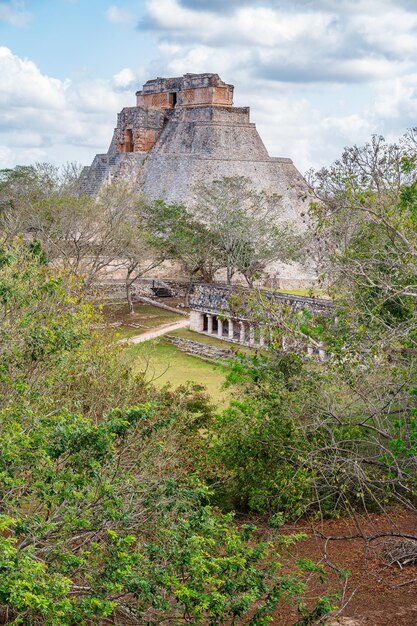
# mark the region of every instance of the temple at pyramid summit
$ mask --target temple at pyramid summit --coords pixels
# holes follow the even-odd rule
[[[196,186],[200,181],[208,184],[216,178],[246,176],[256,190],[279,194],[281,198],[279,219],[293,221],[302,228],[308,209],[308,191],[306,183],[290,159],[270,157],[257,131],[255,124],[250,122],[250,107],[233,107],[233,86],[222,81],[217,74],[205,73],[149,80],[136,95],[136,105],[124,108],[118,115],[117,124],[107,153],[96,155],[91,166],[84,168],[82,175],[83,187],[88,194],[96,195],[104,183],[120,180],[130,181],[149,200],[162,199],[170,203],[179,202],[191,208],[196,201]]]

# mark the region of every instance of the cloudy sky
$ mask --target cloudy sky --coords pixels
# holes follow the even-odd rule
[[[135,104],[134,92],[147,80],[159,76],[172,76],[190,72],[217,72],[222,79],[235,85],[235,105],[251,106],[251,116],[272,156],[290,156],[302,172],[329,163],[339,155],[344,145],[363,142],[376,133],[393,139],[417,124],[417,0],[109,0],[0,0],[0,168],[46,160],[59,163],[74,159],[88,165],[96,152],[107,152],[118,110]]]

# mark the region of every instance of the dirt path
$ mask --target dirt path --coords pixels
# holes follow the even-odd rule
[[[188,318],[178,322],[165,324],[150,330],[138,335],[121,340],[120,343],[129,343],[135,344],[144,342],[153,339],[181,328],[185,328],[189,326],[190,322]]]

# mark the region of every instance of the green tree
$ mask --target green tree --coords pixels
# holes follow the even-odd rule
[[[194,212],[200,223],[205,225],[213,236],[225,261],[227,281],[229,285],[234,274],[238,272],[244,276],[249,286],[253,286],[254,280],[260,278],[266,266],[274,261],[288,262],[302,260],[305,243],[305,236],[295,232],[293,227],[279,220],[280,197],[276,194],[270,194],[255,191],[249,179],[242,177],[225,177],[206,185],[202,184],[197,187],[197,203]]]
[[[314,509],[316,498],[317,475],[309,462],[309,454],[317,443],[314,429],[309,429],[308,414],[312,412],[309,404],[318,394],[318,378],[305,371],[300,358],[293,354],[283,355],[278,354],[271,357],[261,355],[240,360],[234,364],[228,378],[229,385],[237,386],[236,398],[217,418],[211,433],[212,441],[207,453],[214,483],[220,480],[218,490],[221,501],[234,508],[281,515],[288,520],[297,518]]]
[[[10,401],[11,397],[30,395],[35,388],[39,392],[38,381],[44,378],[46,373],[62,360],[65,354],[77,349],[89,336],[91,325],[95,317],[92,306],[80,300],[80,285],[73,279],[64,273],[52,273],[45,263],[43,254],[37,246],[17,240],[0,249],[0,303],[1,309],[0,332],[0,383],[2,403]]]
[[[149,206],[149,210],[145,218],[145,222],[151,234],[151,242],[168,258],[180,263],[190,283],[198,278],[206,282],[213,282],[217,271],[225,266],[224,256],[216,238],[205,225],[199,221],[182,205],[168,205],[161,200]]]
[[[135,262],[132,271],[133,235],[128,238],[128,234],[133,228],[142,242],[146,239],[139,217],[141,201],[127,184],[119,183],[105,186],[97,198],[93,198],[83,193],[79,183],[79,169],[74,165],[68,165],[60,170],[48,164],[37,165],[0,171],[0,231],[5,239],[24,233],[26,238],[36,237],[41,243],[49,262],[64,269],[83,280],[85,287],[90,288],[93,283],[108,272],[126,266],[131,270],[127,285],[131,282],[132,276],[143,262],[143,253],[139,265]],[[134,255],[137,260],[140,247],[136,246]],[[124,256],[129,249],[130,261]],[[150,253],[148,243],[144,252]]]

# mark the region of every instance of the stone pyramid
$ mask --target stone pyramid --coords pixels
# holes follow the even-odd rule
[[[130,180],[148,199],[163,199],[169,202],[181,202],[191,207],[196,202],[195,187],[198,182],[207,183],[225,176],[244,176],[250,179],[255,189],[278,194],[282,197],[281,218],[302,223],[308,210],[308,191],[306,183],[290,159],[270,157],[254,124],[250,122],[249,107],[233,107],[233,86],[223,82],[217,74],[187,74],[181,77],[149,80],[136,95],[136,106],[124,108],[119,114],[112,141],[106,154],[97,154],[91,166],[84,169],[82,176],[85,190],[91,194],[96,194],[103,183],[114,180]]]
[[[233,86],[223,82],[217,74],[186,74],[181,77],[152,79],[148,81],[136,95],[136,106],[124,108],[118,115],[117,124],[107,153],[96,155],[91,166],[83,169],[82,181],[85,192],[95,196],[104,183],[120,180],[128,181],[150,200],[162,199],[169,203],[184,203],[190,210],[197,200],[196,185],[202,182],[206,184],[223,177],[243,176],[249,179],[254,190],[280,194],[281,198],[277,220],[291,222],[296,230],[304,230],[307,222],[309,196],[307,184],[290,159],[270,157],[254,124],[250,122],[250,107],[233,107]],[[301,278],[313,278],[312,268],[308,271],[285,266],[285,275],[295,272]]]

